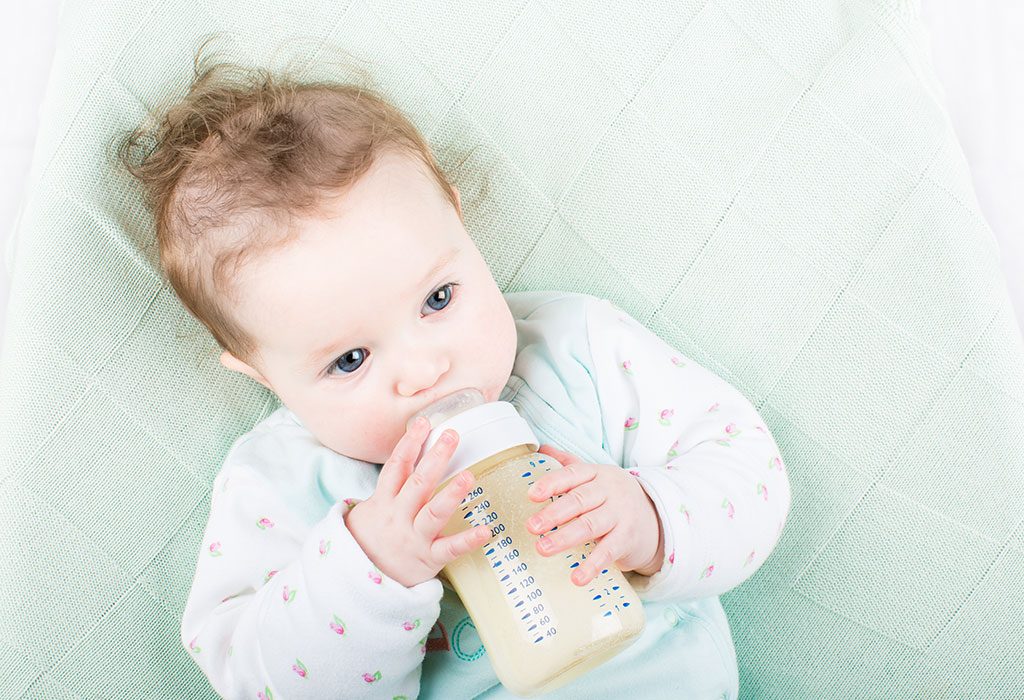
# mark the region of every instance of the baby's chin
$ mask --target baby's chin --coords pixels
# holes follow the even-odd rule
[[[347,458],[380,466],[387,460],[390,454],[382,456],[382,453],[369,453],[357,449],[353,449],[342,446],[337,447],[320,439],[321,443],[337,454]]]

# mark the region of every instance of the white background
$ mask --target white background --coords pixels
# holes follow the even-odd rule
[[[1024,60],[1024,3],[1014,0],[921,0],[923,17],[930,36],[933,63],[946,92],[946,105],[968,161],[982,212],[1000,242],[1004,272],[1020,326],[1024,328],[1024,82],[1020,75]],[[54,51],[59,0],[5,1],[0,8],[0,46],[3,52],[0,62],[0,160],[0,321],[0,342],[2,346],[15,241],[11,235],[21,204],[39,120],[39,111]]]

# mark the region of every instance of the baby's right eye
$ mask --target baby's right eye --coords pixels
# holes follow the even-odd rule
[[[336,367],[346,374],[350,374],[356,371],[363,362],[368,354],[364,348],[359,348],[348,351],[337,358],[328,369],[328,374],[333,374]]]

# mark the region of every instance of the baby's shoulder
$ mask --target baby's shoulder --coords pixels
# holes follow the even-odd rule
[[[584,293],[559,290],[530,290],[532,291],[511,292],[503,294],[515,320],[536,320],[561,317],[581,317],[591,305],[605,301],[599,297]]]
[[[304,462],[303,457],[325,449],[286,406],[281,406],[256,424],[248,431],[235,440],[224,459],[218,478],[223,478],[232,473],[240,470],[250,472],[263,477],[272,482],[284,466]]]
[[[252,498],[273,500],[310,525],[323,516],[335,502],[344,498],[365,498],[373,492],[378,474],[377,466],[335,452],[315,438],[293,412],[282,406],[254,426],[236,440],[225,459],[217,479],[239,484]]]
[[[309,432],[301,423],[295,414],[282,404],[275,410],[252,426],[248,431],[237,438],[232,446],[232,451],[258,449],[271,444],[299,440],[305,440],[307,436],[312,436]]]

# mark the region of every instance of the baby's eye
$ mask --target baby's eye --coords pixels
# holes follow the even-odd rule
[[[336,368],[340,369],[343,373],[348,374],[356,371],[361,365],[367,354],[365,348],[360,348],[348,351],[338,358],[337,358],[329,369],[329,374]]]
[[[438,311],[443,310],[449,304],[454,288],[460,284],[456,282],[450,282],[443,285],[433,292],[429,298],[428,296],[427,303],[429,304],[441,293],[438,303],[441,304],[440,308],[434,309]]]
[[[358,370],[370,352],[365,348],[359,348],[348,351],[337,358],[327,370],[328,375],[335,374],[334,369],[338,369],[344,374],[351,374]],[[427,300],[426,304],[436,311],[441,311],[449,305],[453,295],[453,289],[461,284],[457,282],[449,282],[436,289]],[[432,303],[436,301],[440,308],[435,308]]]

